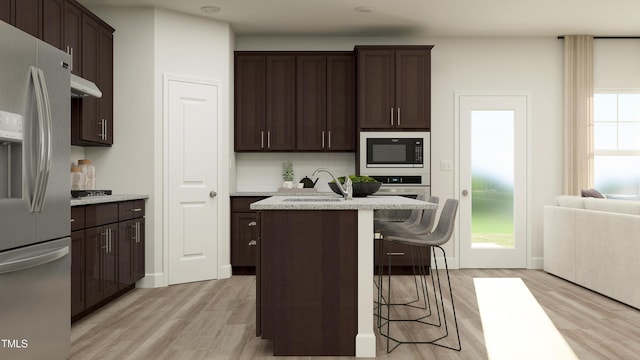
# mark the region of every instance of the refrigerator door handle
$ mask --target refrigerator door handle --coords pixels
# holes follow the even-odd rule
[[[43,70],[37,69],[40,85],[40,92],[41,90],[44,106],[44,118],[42,132],[43,130],[45,143],[43,145],[45,152],[45,157],[43,179],[41,185],[40,197],[38,201],[37,208],[38,212],[43,210],[47,191],[48,181],[50,173],[52,157],[51,144],[51,139],[52,133],[51,128],[52,124],[51,105],[45,78]]]
[[[52,262],[61,258],[69,254],[69,246],[64,247],[42,254],[35,255],[9,261],[4,263],[0,263],[0,274],[20,271]]]
[[[44,109],[44,103],[39,76],[38,69],[32,66],[31,69],[31,77],[33,82],[36,101],[38,120],[38,132],[37,130],[39,141],[37,147],[38,156],[39,158],[36,164],[36,174],[35,183],[31,200],[30,212],[38,212],[39,210],[38,206],[44,175],[44,165],[46,160],[45,139],[44,126],[45,128]]]

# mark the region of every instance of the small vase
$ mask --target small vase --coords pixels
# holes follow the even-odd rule
[[[290,189],[294,188],[293,187],[293,182],[291,181],[284,181],[283,186],[283,188]]]

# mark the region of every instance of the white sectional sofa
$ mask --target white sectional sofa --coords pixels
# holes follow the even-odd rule
[[[640,201],[591,198],[564,195],[556,197],[556,206],[544,206],[544,270],[548,272],[634,307],[640,309]]]

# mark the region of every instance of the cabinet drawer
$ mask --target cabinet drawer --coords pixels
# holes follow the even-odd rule
[[[85,224],[87,228],[93,227],[116,222],[118,221],[118,203],[108,203],[106,204],[87,205],[85,208]]]
[[[144,200],[136,200],[130,201],[120,202],[118,206],[118,215],[119,221],[127,220],[135,218],[144,217],[145,215],[145,205]]]
[[[231,197],[231,212],[250,212],[255,211],[250,209],[250,205],[251,203],[265,199],[267,197]]]
[[[85,206],[73,206],[75,207],[71,207],[71,231],[73,231],[80,230],[85,228]]]
[[[393,243],[386,241],[382,241],[384,248],[383,252],[382,265],[386,268],[389,264],[389,260],[391,260],[391,267],[412,267],[411,252],[411,246],[397,243]],[[416,248],[414,248],[413,253],[414,259],[419,260],[416,264],[424,264],[424,259],[425,257],[429,258],[431,250],[422,248],[420,249],[421,254],[419,258]],[[375,247],[375,256],[374,260],[376,267],[380,264],[379,249],[380,251],[380,241],[376,240]]]

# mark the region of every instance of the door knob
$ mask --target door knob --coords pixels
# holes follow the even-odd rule
[[[213,191],[212,190],[209,194],[210,198],[213,198],[217,196],[217,192]]]
[[[464,189],[462,192],[463,197],[464,196],[467,196],[468,194],[468,190]]]

